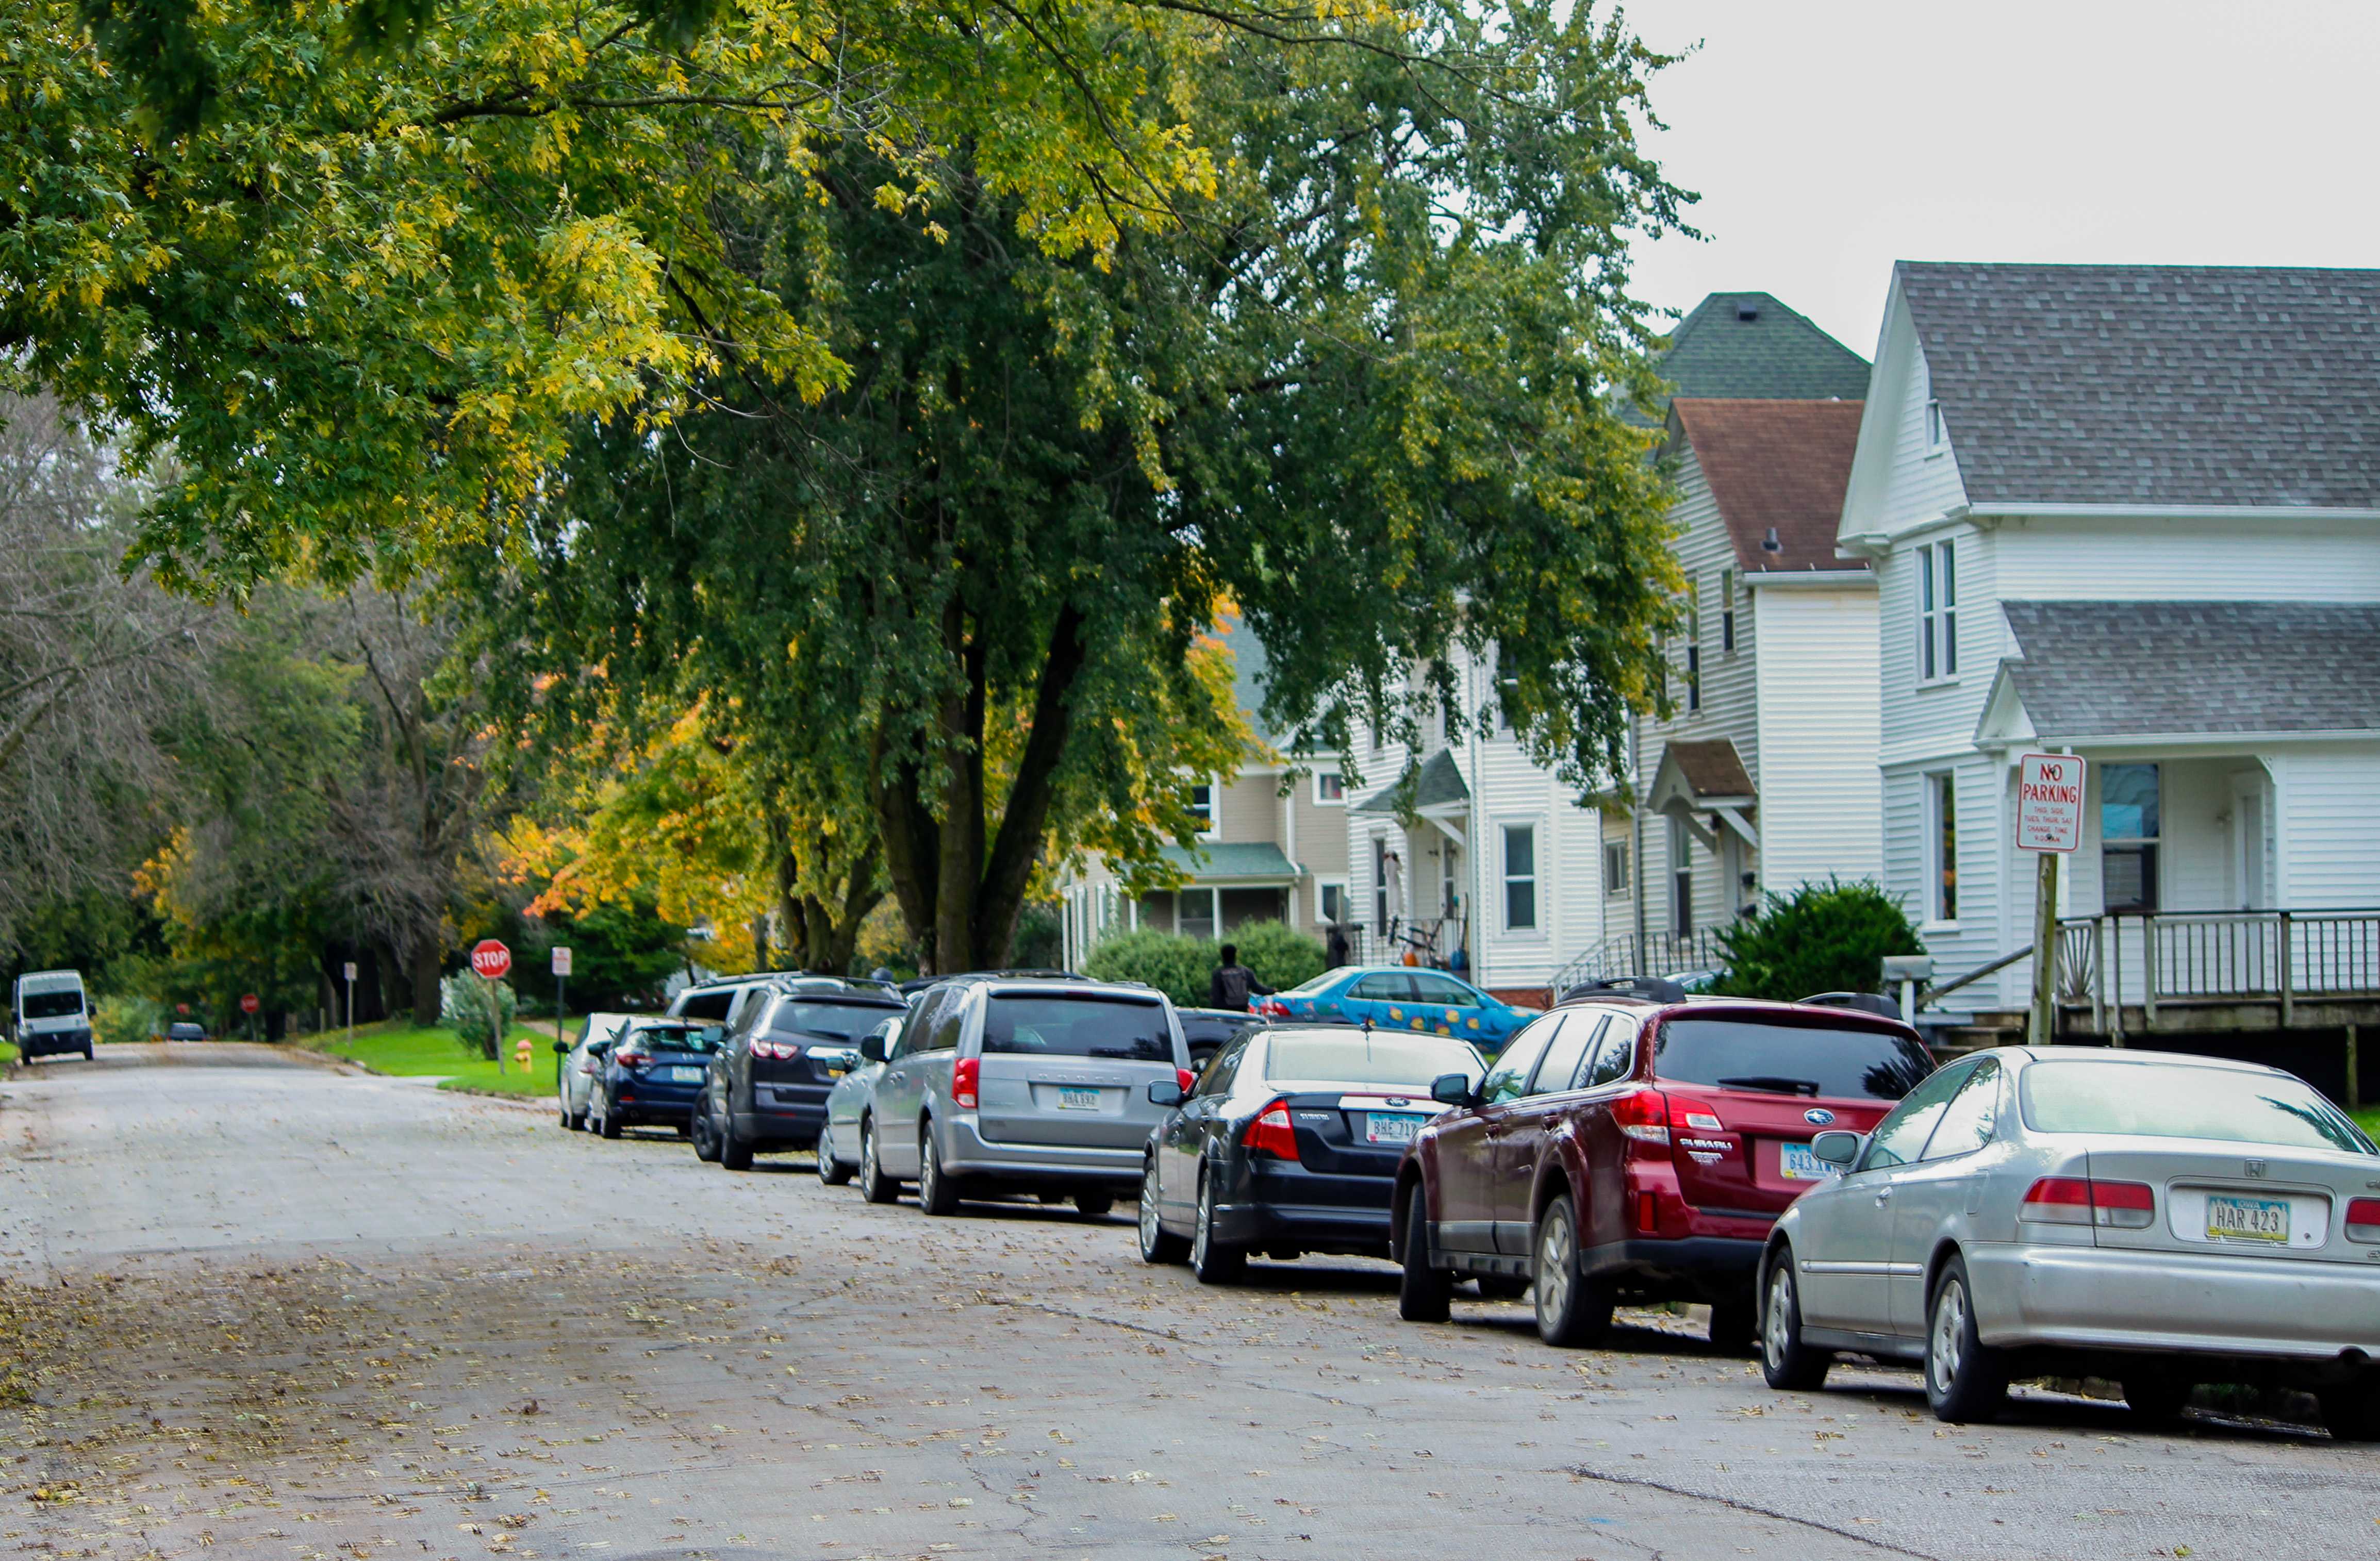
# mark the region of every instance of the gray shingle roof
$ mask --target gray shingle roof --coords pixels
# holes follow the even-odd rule
[[[1710,294],[1678,324],[1658,363],[1658,373],[1674,386],[1674,396],[1708,399],[1863,399],[1870,379],[1868,363],[1773,296],[1757,291]],[[1649,427],[1652,421],[1630,407],[1624,411],[1631,420]]]
[[[2002,664],[2036,731],[2045,741],[2129,734],[2380,731],[2380,606],[2256,601],[2006,601],[2001,605],[2023,655]]]
[[[1409,800],[1400,795],[1402,781],[1390,783],[1353,805],[1355,812],[1372,814],[1395,814],[1408,806],[1415,811],[1469,801],[1471,793],[1449,749],[1441,748],[1426,758],[1413,778]]]
[[[1296,873],[1279,844],[1269,841],[1245,841],[1237,842],[1203,842],[1195,848],[1170,846],[1160,848],[1160,859],[1184,873],[1191,884],[1230,879],[1293,879]]]
[[[2380,270],[1914,263],[1897,268],[1971,504],[1981,510],[1995,502],[2380,507]]]

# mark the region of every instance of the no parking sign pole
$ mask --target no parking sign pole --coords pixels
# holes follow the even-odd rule
[[[2033,997],[2028,1038],[2033,1045],[2048,1045],[2054,1041],[2056,983],[2058,967],[2057,914],[2058,857],[2078,849],[2081,836],[2086,771],[2085,760],[2076,755],[2024,754],[2021,759],[2018,807],[2018,843],[2021,849],[2035,853],[2038,860]]]
[[[569,946],[556,946],[552,950],[552,971],[555,983],[555,1032],[557,1042],[566,1041],[566,981],[572,971],[572,950]],[[556,1071],[559,1084],[563,1064],[561,1058],[557,1055]]]
[[[500,1002],[494,985],[510,971],[512,959],[508,947],[497,939],[487,938],[473,947],[470,957],[472,970],[487,983],[486,993],[491,1005],[494,1059],[499,1076],[504,1072],[503,1052],[503,1021]]]
[[[346,1044],[350,1049],[353,1045],[353,1006],[354,986],[358,972],[357,962],[349,961],[344,963],[344,974],[346,991]]]

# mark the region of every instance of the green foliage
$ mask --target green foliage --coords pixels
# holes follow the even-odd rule
[[[1019,968],[1060,969],[1063,959],[1062,928],[1058,909],[1050,903],[1037,902],[1026,905],[1019,915],[1012,953],[1012,962]]]
[[[1326,966],[1326,951],[1320,940],[1279,921],[1268,920],[1243,925],[1232,931],[1229,938],[1239,949],[1241,962],[1254,972],[1262,984],[1278,991],[1297,986],[1322,973]]]
[[[1086,973],[1099,979],[1140,981],[1163,992],[1179,1006],[1205,1006],[1210,977],[1218,963],[1218,945],[1212,940],[1145,929],[1110,934],[1095,946],[1086,962]]]
[[[1825,882],[1805,882],[1786,898],[1771,893],[1755,912],[1732,923],[1717,935],[1729,967],[1711,989],[1721,994],[1791,1001],[1827,991],[1878,991],[1882,957],[1925,952],[1902,905],[1871,879],[1845,883],[1832,877]]]
[[[623,903],[599,902],[572,914],[550,913],[538,920],[522,919],[516,929],[500,934],[516,954],[513,981],[532,997],[540,1013],[552,1014],[555,990],[550,952],[557,944],[572,949],[573,971],[564,990],[573,1012],[619,1009],[627,998],[652,1006],[668,976],[685,964],[686,929],[660,917],[649,899]]]
[[[164,1004],[148,998],[111,996],[99,998],[92,1008],[92,1027],[96,1040],[103,1044],[128,1044],[143,1042],[163,1035],[168,1021]]]
[[[475,974],[460,974],[442,979],[440,1023],[453,1030],[464,1048],[490,1061],[496,1058],[493,1003],[501,1010],[507,1032],[513,1027],[518,1005],[516,992],[508,982],[489,983]]]

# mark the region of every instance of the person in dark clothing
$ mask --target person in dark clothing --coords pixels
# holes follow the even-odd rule
[[[1208,1007],[1236,1012],[1245,1012],[1250,996],[1269,995],[1273,989],[1259,983],[1253,973],[1238,963],[1238,950],[1235,945],[1224,944],[1220,950],[1221,962],[1210,978]]]
[[[1343,967],[1351,962],[1351,945],[1345,929],[1341,924],[1334,922],[1328,926],[1325,941],[1327,967],[1334,969]]]

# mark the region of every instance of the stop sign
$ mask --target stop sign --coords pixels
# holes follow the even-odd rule
[[[260,1010],[261,1005],[260,998],[254,993],[242,995],[238,1004],[244,1012],[253,1014]]]
[[[512,958],[509,949],[498,939],[482,939],[471,951],[470,960],[474,973],[491,981],[502,978],[508,974],[512,964]]]

